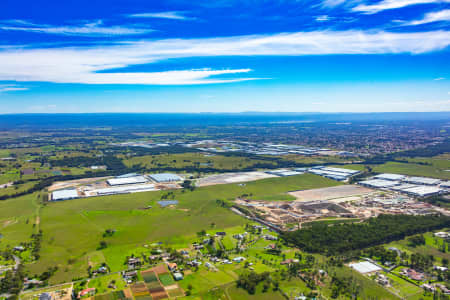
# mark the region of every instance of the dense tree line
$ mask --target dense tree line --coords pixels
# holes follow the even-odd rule
[[[12,270],[7,270],[4,275],[4,276],[0,281],[0,294],[4,293],[8,293],[12,295],[9,299],[18,299],[18,296],[21,291],[23,287],[23,281],[26,275],[25,276],[24,268],[20,263],[17,268],[18,269]]]
[[[292,244],[304,250],[315,253],[321,253],[327,255],[333,255],[353,250],[362,249],[368,247],[390,242],[396,240],[400,240],[408,236],[450,226],[450,217],[433,215],[425,216],[399,215],[381,215],[375,218],[372,218],[363,223],[340,224],[340,225],[329,226],[325,224],[315,224],[310,227],[295,231],[282,233],[282,237],[287,243]]]
[[[110,155],[111,156],[98,157],[80,156],[66,157],[56,160],[51,160],[50,162],[52,166],[63,167],[89,167],[95,165],[106,165],[108,170],[122,170],[127,168],[123,163],[121,159]]]
[[[263,283],[263,292],[266,292],[270,287],[272,283],[272,280],[269,272],[264,272],[259,274],[255,272],[251,271],[253,272],[247,272],[240,274],[238,279],[237,282],[237,287],[245,289],[249,294],[253,294],[256,292],[256,288],[262,281]]]

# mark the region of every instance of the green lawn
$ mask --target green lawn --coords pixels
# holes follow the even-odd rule
[[[164,273],[166,274],[162,274],[158,275],[160,282],[164,285],[162,286],[166,286],[174,284],[174,281],[171,274],[169,273]]]
[[[40,261],[26,266],[32,274],[41,273],[51,266],[59,266],[58,272],[51,278],[50,283],[64,282],[82,276],[86,276],[88,263],[95,264],[106,262],[113,272],[124,269],[125,256],[133,254],[140,256],[141,252],[149,251],[142,246],[159,241],[174,248],[185,247],[196,239],[196,233],[204,229],[213,232],[244,225],[247,220],[216,204],[216,199],[234,199],[241,194],[252,194],[256,196],[281,195],[288,191],[295,190],[337,185],[337,182],[310,174],[296,176],[265,179],[248,183],[244,187],[234,184],[220,185],[198,188],[194,191],[174,191],[175,197],[180,203],[174,208],[162,208],[155,204],[164,192],[151,192],[79,199],[48,204],[40,209],[40,227],[43,231],[43,237]],[[3,205],[6,209],[0,212],[0,221],[2,214],[5,222],[11,221],[1,232],[10,245],[28,240],[34,229],[31,225],[35,222],[36,208],[34,204],[36,195],[30,195],[0,203],[0,209]],[[116,233],[111,237],[102,238],[105,229],[115,229]],[[96,250],[103,239],[108,245],[106,249]],[[149,205],[154,207],[149,210],[140,210]],[[216,224],[212,229],[211,224]]]
[[[422,294],[423,290],[423,289],[411,283],[396,276],[392,274],[384,274],[387,275],[390,281],[391,285],[388,289],[392,291],[396,294],[402,297],[408,298],[408,300],[410,296],[413,296],[418,294]]]
[[[120,290],[124,289],[125,285],[125,281],[121,278],[120,274],[110,274],[112,275],[101,276],[97,278],[94,278],[89,281],[88,286],[90,288],[95,288],[96,290],[96,294],[102,294]],[[110,288],[108,286],[113,280],[114,282],[115,287],[116,285],[116,289]]]
[[[253,166],[258,163],[268,163],[265,161],[246,157],[234,156],[227,156],[217,155],[208,157],[203,153],[183,153],[181,154],[172,154],[150,155],[135,157],[124,160],[124,164],[129,167],[139,164],[148,168],[179,168],[194,167],[201,170],[206,168],[225,169],[229,170],[233,169],[237,170]]]

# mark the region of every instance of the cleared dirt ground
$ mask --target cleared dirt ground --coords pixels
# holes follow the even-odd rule
[[[273,175],[262,172],[254,171],[256,172],[246,172],[228,173],[213,175],[198,179],[195,184],[198,186],[206,186],[220,184],[225,184],[242,182],[246,182],[258,180],[268,178],[279,177],[274,175]]]
[[[357,196],[368,194],[375,190],[356,185],[342,185],[340,186],[323,188],[291,192],[287,193],[295,197],[297,201],[308,201],[323,200],[327,200],[346,197]]]

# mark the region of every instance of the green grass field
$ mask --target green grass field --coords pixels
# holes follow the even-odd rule
[[[175,208],[162,208],[155,204],[163,192],[151,192],[79,199],[48,204],[40,210],[40,226],[43,232],[41,259],[28,267],[32,273],[41,273],[51,266],[58,265],[59,269],[55,276],[51,279],[51,283],[64,282],[73,278],[86,275],[88,261],[103,262],[103,259],[97,249],[101,240],[106,240],[108,247],[100,251],[112,272],[124,269],[125,255],[130,255],[134,249],[159,241],[174,247],[186,246],[195,236],[197,231],[210,228],[211,223],[215,223],[215,231],[245,224],[246,220],[225,208],[219,207],[216,203],[216,199],[232,199],[245,193],[257,196],[276,195],[292,190],[329,186],[339,184],[334,181],[309,174],[280,178],[272,178],[251,182],[243,187],[236,184],[221,185],[198,188],[192,192],[173,191],[179,203]],[[26,240],[31,233],[32,228],[30,223],[28,232],[20,228],[20,240]],[[115,229],[116,233],[111,237],[103,238],[102,234],[107,229]],[[25,205],[30,204],[30,199],[25,197],[12,200]],[[23,215],[20,209],[13,211],[8,216]],[[154,207],[149,210],[140,210],[149,205]],[[35,211],[31,209],[29,213],[31,217]]]
[[[97,278],[91,279],[88,284],[89,289],[90,288],[95,288],[96,290],[96,294],[100,294],[109,293],[109,292],[123,290],[125,286],[125,283],[121,277],[120,274],[112,274],[110,275],[102,276]],[[111,282],[115,282],[112,284],[117,288],[115,289],[107,287],[109,286]]]
[[[444,179],[450,179],[450,172],[446,171],[450,169],[449,161],[445,160],[446,161],[441,160],[437,161],[432,159],[427,159],[434,164],[430,165],[423,165],[417,164],[413,161],[410,163],[392,162],[388,162],[384,164],[380,165],[373,166],[373,171],[381,173],[395,173],[414,176],[420,176],[437,178]]]
[[[184,153],[180,154],[171,154],[151,155],[135,157],[123,160],[124,164],[129,167],[139,164],[148,168],[179,168],[194,167],[200,169],[204,168],[227,169],[234,169],[238,170],[244,168],[251,167],[257,163],[268,163],[265,161],[246,157],[232,156],[224,156],[220,155],[212,156],[207,156],[203,153]]]
[[[409,254],[413,252],[419,253],[423,255],[432,255],[435,257],[436,261],[440,262],[444,258],[450,260],[450,252],[443,252],[438,249],[443,244],[443,239],[436,237],[434,237],[432,233],[425,233],[424,235],[426,244],[415,247],[410,246],[407,239],[396,241],[386,245],[387,248],[392,246],[397,248],[402,251],[404,251]]]

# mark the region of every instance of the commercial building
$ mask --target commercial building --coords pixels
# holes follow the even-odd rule
[[[159,174],[150,174],[149,177],[153,180],[158,183],[165,182],[176,182],[181,181],[184,179],[176,174],[168,173],[161,173]]]
[[[52,201],[60,201],[73,199],[80,198],[76,189],[66,189],[64,190],[60,190],[52,192]]]
[[[441,180],[433,178],[421,177],[408,177],[403,181],[414,184],[427,185],[438,185],[441,181]]]
[[[443,189],[433,186],[418,186],[412,188],[401,190],[404,192],[411,195],[421,197],[426,197],[440,194],[441,193],[445,191]]]
[[[352,176],[357,174],[361,172],[360,171],[347,169],[330,167],[319,166],[315,166],[308,170],[310,173],[328,178],[339,181],[343,181],[348,179]]]
[[[286,169],[277,169],[279,170],[274,170],[266,171],[265,173],[272,175],[281,176],[281,177],[290,176],[298,175],[303,174],[302,172],[294,171]]]
[[[137,184],[144,183],[148,182],[148,179],[145,177],[141,175],[136,175],[138,176],[122,177],[117,177],[112,179],[108,179],[107,182],[110,186],[124,185],[131,184]]]
[[[384,174],[379,174],[373,177],[376,179],[388,180],[395,181],[400,181],[406,178],[406,176],[404,175],[396,174],[386,173],[382,173]]]
[[[396,181],[385,180],[379,179],[369,179],[371,180],[367,180],[359,182],[359,184],[365,186],[373,188],[387,188],[395,186],[400,185],[400,182]]]
[[[97,195],[112,195],[117,194],[132,193],[139,192],[154,191],[156,190],[153,184],[135,184],[137,185],[118,186],[94,190],[94,193],[95,191]]]
[[[377,272],[382,270],[383,269],[374,264],[370,262],[366,261],[361,261],[363,262],[353,263],[349,264],[349,266],[360,273],[365,274]]]

